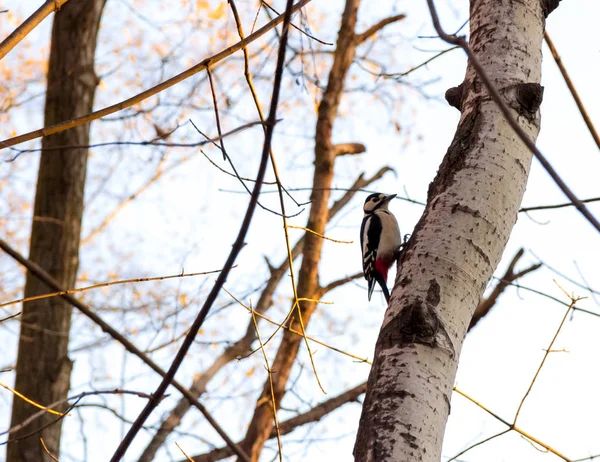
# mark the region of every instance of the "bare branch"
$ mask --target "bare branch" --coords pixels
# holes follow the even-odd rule
[[[475,310],[469,326],[469,329],[473,328],[481,319],[487,315],[494,306],[506,288],[513,282],[523,276],[540,268],[543,264],[539,263],[531,266],[519,272],[515,273],[514,268],[524,253],[524,249],[522,247],[514,256],[505,273],[494,288],[488,297],[480,301]]]
[[[518,213],[524,213],[532,211],[556,209],[561,208],[577,205],[571,202],[570,203],[566,203],[550,205],[539,206],[525,207],[520,209]],[[583,203],[589,203],[596,202],[600,201],[600,197],[595,198],[591,198],[580,201]]]
[[[544,31],[544,38],[559,69],[567,85],[584,121],[598,148],[600,149],[600,137],[593,124],[587,112],[563,63],[547,31]]]
[[[60,8],[69,0],[48,0],[5,39],[0,45],[0,59],[1,59],[50,14],[61,9]]]
[[[406,18],[406,14],[400,14],[385,18],[381,20],[377,23],[370,27],[362,33],[356,35],[355,40],[355,44],[359,45],[371,37],[379,31],[388,25],[402,20]]]
[[[320,298],[327,293],[333,290],[354,280],[359,279],[363,276],[363,272],[360,272],[332,282],[325,286],[320,289],[318,298]]]

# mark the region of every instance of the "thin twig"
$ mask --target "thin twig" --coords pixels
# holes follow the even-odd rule
[[[287,228],[298,229],[303,230],[310,233],[318,236],[326,240],[337,243],[348,244],[352,244],[353,242],[354,241],[335,240],[337,239],[330,238],[323,235],[305,227],[289,225],[287,225]],[[2,306],[1,304],[0,307]]]
[[[189,462],[195,462],[190,457],[180,446],[176,441],[175,444],[177,447],[179,449]]]
[[[50,452],[45,443],[43,439],[43,438],[40,437],[40,441],[44,450],[54,461],[59,462],[59,459]]]
[[[218,100],[214,86],[212,75],[212,71],[210,70],[210,66],[207,66],[206,71],[208,78],[212,97],[213,101],[213,107],[214,111],[217,130],[220,140],[219,139],[220,146],[223,156],[223,160],[227,160],[227,154],[224,143],[222,133],[220,119],[218,104]]]
[[[529,440],[541,446],[550,452],[561,458],[567,462],[571,462],[571,459],[570,459],[549,445],[541,441],[513,424],[510,423],[500,417],[481,403],[462,391],[455,387],[453,390],[467,399],[505,425],[511,430],[520,434]],[[463,454],[473,447],[477,446],[477,443],[461,453]]]
[[[49,407],[44,406],[36,402],[25,396],[16,390],[10,387],[2,382],[0,382],[0,387],[4,388],[23,400],[37,408],[41,409],[45,412],[59,416],[63,416],[64,414],[58,411],[54,410]]]
[[[193,273],[182,273],[174,275],[163,276],[143,278],[139,278],[120,280],[108,282],[100,283],[76,289],[65,290],[18,299],[6,302],[0,303],[0,308],[3,307],[14,304],[28,302],[41,299],[50,298],[66,294],[72,294],[79,293],[95,289],[117,285],[154,281],[158,281],[176,278],[193,277],[218,273],[222,270],[213,270],[213,271]]]
[[[250,307],[251,316],[254,326],[256,334],[263,356],[266,366],[267,373],[270,386],[271,396],[271,401],[273,413],[273,420],[277,438],[278,448],[278,454],[280,462],[282,461],[282,447],[280,430],[277,415],[277,411],[275,395],[272,376],[273,372],[270,367],[269,363],[259,330],[254,310]]]
[[[513,424],[516,425],[519,416],[526,399],[530,393],[543,367],[548,356],[552,350],[552,348],[568,316],[572,309],[575,305],[577,301],[582,299],[578,297],[575,298],[571,297],[571,302],[566,311],[548,347],[545,351],[544,355],[536,372],[533,378],[516,411]]]
[[[519,209],[519,213],[540,210],[545,210],[562,208],[566,207],[575,206],[576,204],[571,202],[567,203],[549,205],[526,207]],[[597,198],[592,198],[581,200],[582,203],[589,203],[596,202],[600,201],[600,197],[595,197]]]
[[[511,428],[507,428],[507,429],[501,432],[495,434],[482,440],[470,445],[466,448],[449,459],[445,462],[451,462],[455,460],[462,455],[478,446],[479,446],[488,442],[507,433],[511,431]]]
[[[313,40],[324,45],[333,46],[334,44],[322,40],[312,35],[305,30],[297,26],[292,22],[290,22],[290,26],[299,31],[300,33]],[[270,10],[277,15],[281,14],[274,8],[265,1],[261,0],[260,6],[266,7]],[[240,27],[241,23],[239,23],[238,28]],[[257,14],[258,16],[258,11]]]
[[[84,392],[56,401],[48,406],[49,408],[53,408],[72,400],[76,400],[77,404],[82,398],[89,396],[109,394],[126,395],[132,395],[148,399],[152,396],[143,392],[121,389],[112,389],[110,390],[96,390]],[[44,415],[45,411],[43,410],[31,415],[27,419],[3,432],[0,433],[1,436],[7,433],[14,433],[27,426],[34,421]]]
[[[68,0],[48,0],[5,39],[0,44],[0,60],[36,27],[50,14],[60,9]]]
[[[20,149],[12,147],[8,149],[18,153],[12,158],[5,161],[12,162],[18,158],[22,154],[38,152],[64,151],[74,149],[89,149],[101,147],[124,146],[155,147],[195,148],[204,146],[208,144],[215,143],[223,139],[246,130],[247,129],[264,123],[260,121],[256,121],[241,125],[227,132],[220,136],[209,138],[203,141],[192,143],[160,142],[160,138],[155,138],[145,141],[118,141],[80,145],[66,145],[47,148]]]
[[[566,69],[559,54],[554,45],[546,29],[544,32],[544,38],[559,69],[566,83],[577,106],[584,121],[598,148],[600,149],[600,137],[594,126],[594,125],[584,106]]]

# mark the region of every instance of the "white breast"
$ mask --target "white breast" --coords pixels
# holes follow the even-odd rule
[[[399,248],[401,244],[401,236],[398,223],[395,217],[388,211],[378,210],[375,212],[381,220],[382,226],[382,232],[377,252],[378,258],[387,258],[393,256]]]

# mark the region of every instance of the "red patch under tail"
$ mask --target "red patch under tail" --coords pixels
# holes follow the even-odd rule
[[[393,261],[389,263],[386,261],[382,259],[376,259],[375,264],[375,268],[376,272],[380,274],[385,282],[387,282],[388,272],[388,271],[391,266],[393,262]]]

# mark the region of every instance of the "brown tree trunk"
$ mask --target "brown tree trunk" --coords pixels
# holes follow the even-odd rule
[[[347,0],[343,14],[333,63],[329,76],[328,83],[319,108],[315,139],[315,169],[313,181],[314,192],[311,196],[311,209],[306,227],[323,235],[328,219],[328,205],[336,155],[336,150],[331,141],[333,124],[337,114],[346,75],[354,59],[356,46],[355,29],[360,0]],[[257,461],[266,441],[271,434],[273,422],[270,381],[267,379],[242,445],[243,450],[250,456],[252,461]],[[302,261],[298,278],[297,293],[299,298],[314,300],[318,295],[320,289],[318,278],[319,262],[321,257],[322,239],[314,234],[306,233]],[[287,381],[299,350],[302,338],[286,330],[271,369],[274,371],[273,380],[273,392],[277,409],[285,393]],[[314,302],[305,301],[300,303],[304,324],[307,324],[316,307]]]
[[[30,258],[48,272],[66,289],[74,286],[79,261],[78,254],[83,207],[88,149],[54,149],[62,146],[89,145],[89,124],[46,137],[42,141],[43,152],[41,156],[33,215],[49,219],[33,221],[30,245]],[[45,126],[90,113],[98,80],[94,70],[94,58],[100,19],[106,0],[77,0],[64,5],[55,17],[52,32],[45,110]],[[16,390],[38,403],[46,405],[66,397],[69,389],[72,362],[67,356],[72,307],[59,297],[24,303],[23,307],[15,386]],[[38,440],[41,436],[52,455],[58,457],[60,447],[61,425],[60,420],[36,434],[8,445],[7,462],[38,461],[52,461]],[[15,398],[13,403],[11,426],[17,425],[39,410],[21,399]],[[45,414],[43,418],[10,435],[11,440],[26,435],[56,420],[56,415]],[[48,287],[28,273],[25,288],[25,298],[49,292]]]

